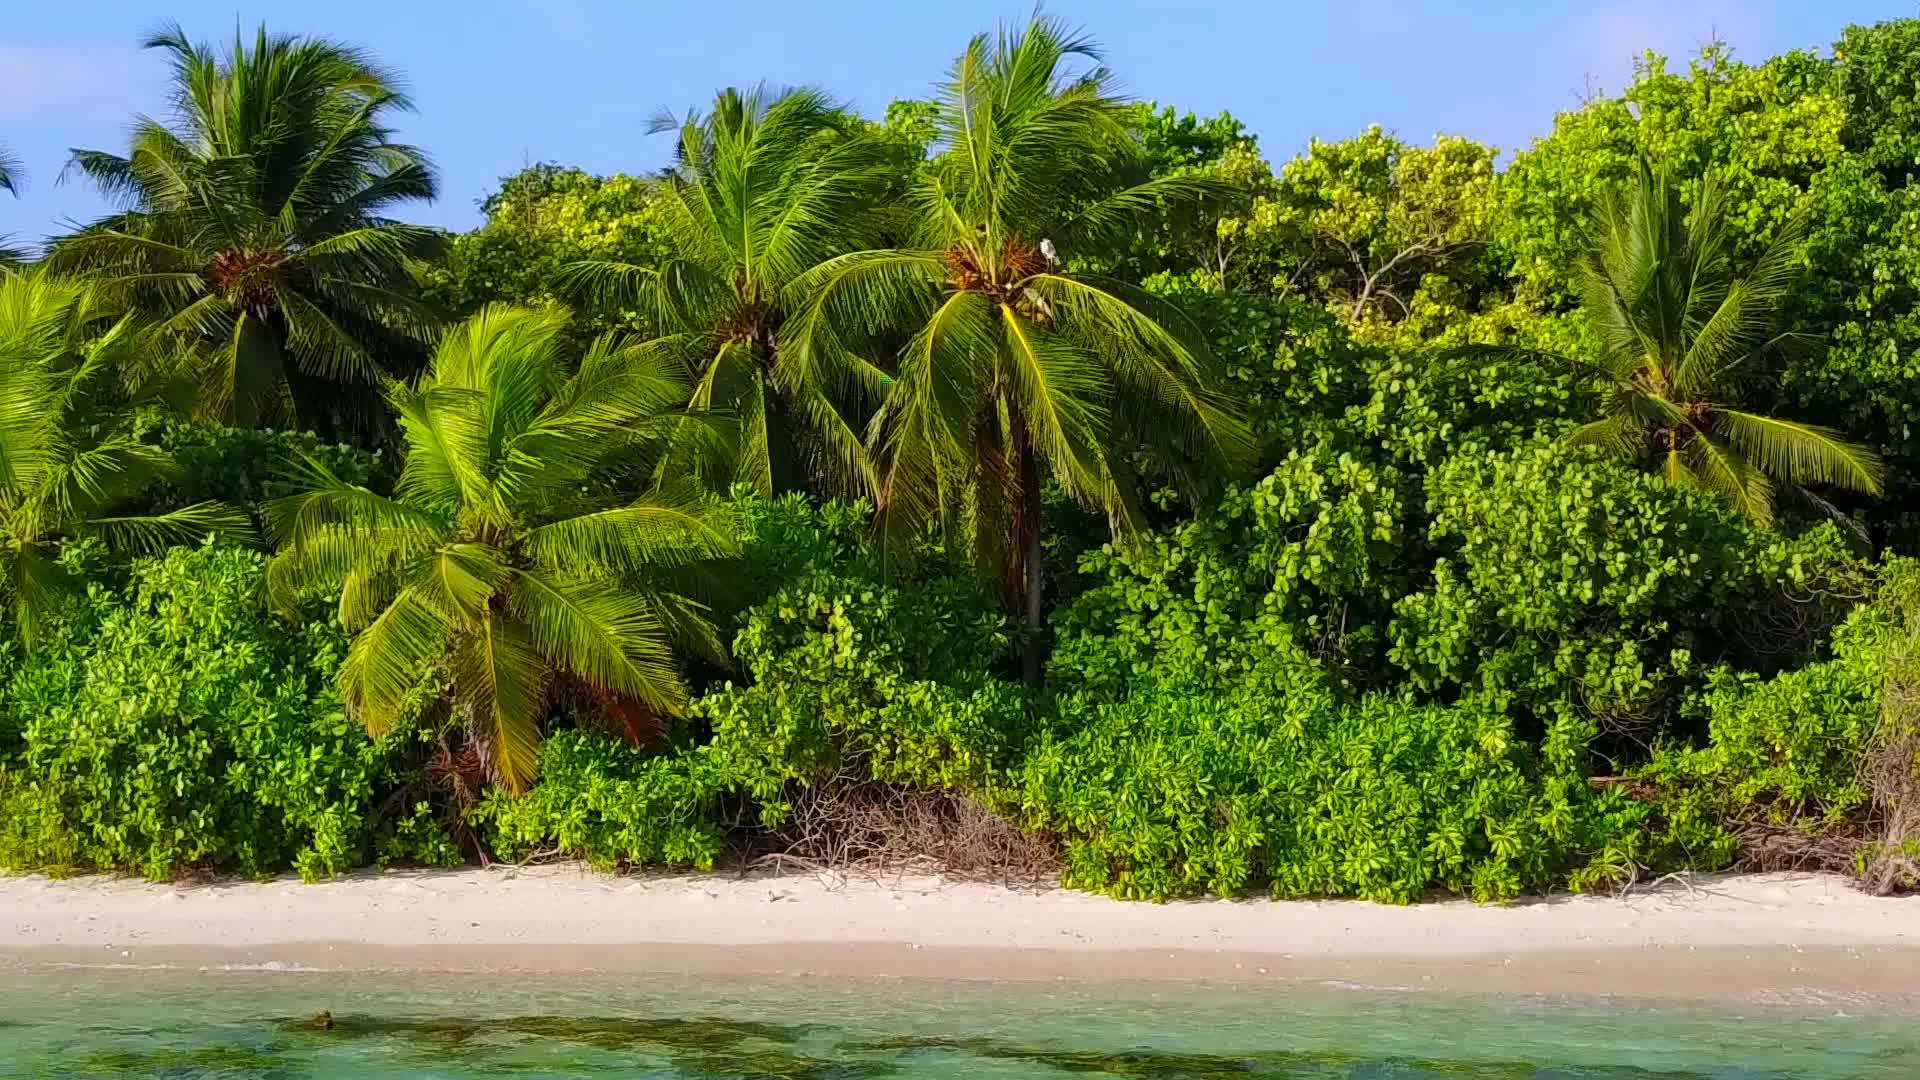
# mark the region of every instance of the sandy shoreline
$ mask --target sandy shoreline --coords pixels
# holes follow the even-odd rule
[[[312,886],[295,882],[170,885],[103,879],[0,878],[0,964],[139,968],[710,973],[749,976],[886,976],[970,979],[1100,979],[1313,980],[1420,989],[1762,998],[1802,993],[1920,995],[1920,898],[1875,899],[1831,878],[1809,875],[1757,875],[1672,883],[1623,898],[1554,896],[1501,907],[1450,901],[1402,908],[1348,901],[1131,904],[1061,890],[1034,892],[912,878],[896,880],[699,876],[621,878],[564,867],[366,874]]]

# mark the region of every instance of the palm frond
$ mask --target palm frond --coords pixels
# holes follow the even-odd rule
[[[402,501],[381,496],[367,488],[343,480],[315,458],[303,455],[296,465],[292,479],[302,487],[298,493],[268,501],[263,509],[271,540],[277,547],[297,549],[317,538],[327,528],[337,529],[347,536],[370,542],[377,536],[391,537],[400,543],[401,550],[412,555],[440,545],[448,528],[441,517]]]
[[[1098,453],[1108,443],[1106,385],[1099,360],[1060,338],[1027,321],[1007,305],[998,309],[1006,337],[1013,407],[1017,408],[1035,445],[1063,487],[1088,503],[1096,503],[1103,470]]]
[[[487,615],[476,629],[460,634],[447,660],[448,677],[455,690],[457,705],[475,731],[484,737],[491,752],[493,769],[502,784],[515,794],[525,790],[536,773],[540,740],[539,723],[549,672],[525,626],[497,612]]]
[[[1063,251],[1107,250],[1131,237],[1169,207],[1203,204],[1233,197],[1238,192],[1233,186],[1202,176],[1168,176],[1153,179],[1109,194],[1078,210],[1063,222],[1055,239]]]
[[[29,545],[8,552],[5,557],[5,593],[13,616],[14,630],[22,649],[30,654],[38,647],[51,621],[67,594],[66,574],[50,553]]]
[[[251,545],[255,540],[252,522],[242,510],[220,502],[201,502],[157,514],[121,516],[101,516],[75,521],[70,525],[75,535],[99,535],[114,549],[134,554],[153,555],[175,545],[191,545],[213,537]]]
[[[1677,454],[1685,463],[1686,471],[1679,482],[1704,488],[1725,498],[1739,514],[1760,525],[1768,525],[1773,518],[1772,485],[1766,475],[1736,450],[1710,435],[1701,434],[1686,443]]]
[[[1042,273],[1023,283],[1045,299],[1062,327],[1077,336],[1089,338],[1108,362],[1121,385],[1119,405],[1131,411],[1130,424],[1136,432],[1154,432],[1155,439],[1172,442],[1179,451],[1232,472],[1251,463],[1256,450],[1253,434],[1233,403],[1220,389],[1222,380],[1206,344],[1197,329],[1184,326],[1184,317],[1135,287],[1117,281]]]
[[[1563,442],[1570,446],[1593,446],[1619,458],[1638,459],[1646,453],[1647,440],[1645,428],[1636,417],[1624,414],[1604,418],[1578,426],[1563,437]]]
[[[830,397],[854,391],[878,395],[886,374],[862,358],[879,338],[899,328],[922,325],[942,302],[938,286],[946,274],[944,256],[934,251],[876,250],[854,253],[827,260],[797,280],[788,291],[789,318],[781,329],[775,369],[775,381],[782,386],[814,385]]]
[[[484,544],[465,542],[447,544],[427,554],[409,568],[408,581],[423,601],[432,604],[455,625],[475,625],[483,618],[490,600],[511,577],[511,570],[500,552]]]
[[[343,701],[375,738],[385,734],[404,717],[406,705],[424,678],[446,657],[455,627],[431,604],[409,590],[401,590],[372,622],[359,631],[349,644],[336,677]]]
[[[513,614],[526,625],[533,647],[588,684],[638,700],[658,712],[678,715],[687,702],[687,691],[674,664],[662,622],[643,596],[623,590],[523,570],[517,576],[512,598]]]
[[[952,292],[914,337],[903,354],[899,380],[870,425],[869,440],[881,465],[877,480],[882,526],[911,530],[936,518],[943,508],[953,506],[959,489],[970,481],[969,463],[1003,343],[997,313],[987,297],[975,291]]]
[[[644,573],[652,569],[728,557],[738,553],[740,523],[731,507],[689,486],[649,494],[623,507],[557,520],[530,530],[526,539],[527,550],[539,566],[554,574],[585,571],[619,574]]]
[[[1723,408],[1716,415],[1717,427],[1723,432],[1727,442],[1745,456],[1755,461],[1766,473],[1790,483],[1826,485],[1876,495],[1884,491],[1885,465],[1877,454],[1865,446],[1848,441],[1836,430]]]
[[[17,195],[25,181],[25,172],[17,157],[8,152],[5,147],[0,146],[0,189]]]

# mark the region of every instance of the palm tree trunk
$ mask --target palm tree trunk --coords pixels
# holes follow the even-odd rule
[[[1042,497],[1038,461],[1024,417],[1015,409],[1012,418],[1012,431],[1019,470],[1020,498],[1016,536],[1019,565],[1024,575],[1026,636],[1023,660],[1023,676],[1029,686],[1038,686],[1041,681],[1043,654],[1043,568],[1041,551]]]

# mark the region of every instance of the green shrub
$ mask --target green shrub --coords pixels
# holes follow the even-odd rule
[[[254,511],[267,500],[296,493],[299,485],[292,477],[302,458],[312,458],[347,482],[384,489],[392,482],[392,463],[379,451],[365,451],[349,445],[329,443],[313,433],[157,419],[150,436],[172,455],[179,470],[158,497],[163,506],[213,500]]]
[[[1347,425],[1377,445],[1398,464],[1426,469],[1436,468],[1450,458],[1519,448],[1569,426],[1568,420],[1590,412],[1592,392],[1585,379],[1565,365],[1536,359],[1523,352],[1433,351],[1379,356],[1368,368],[1369,393],[1365,401],[1349,410]],[[1542,340],[1561,341],[1559,334],[1547,333]]]
[[[733,645],[736,657],[753,677],[750,685],[721,687],[696,702],[694,712],[712,725],[712,741],[704,748],[727,785],[758,801],[764,824],[777,825],[785,816],[787,786],[813,784],[841,775],[926,788],[985,788],[1016,756],[1027,719],[1024,690],[990,674],[1004,662],[1010,642],[1007,620],[990,606],[977,581],[939,577],[904,588],[867,578],[816,572],[749,612]]]
[[[396,864],[416,867],[447,868],[458,866],[466,861],[465,854],[446,829],[442,816],[429,800],[415,801],[408,815],[383,821],[376,830],[374,840],[374,865],[383,869]]]
[[[825,571],[863,580],[883,581],[886,573],[871,544],[871,505],[838,501],[816,502],[797,492],[768,499],[745,485],[737,485],[730,494],[742,525],[740,557],[734,565],[724,600],[737,625],[745,621],[749,609],[765,603],[776,593],[808,575]]]
[[[1339,667],[1378,669],[1391,600],[1406,588],[1408,497],[1406,476],[1394,467],[1323,443],[1289,455],[1271,474],[1246,489],[1229,492],[1214,508],[1129,544],[1108,546],[1082,557],[1083,573],[1096,583],[1054,616],[1057,638],[1050,675],[1063,688],[1119,694],[1135,679],[1230,679],[1279,643],[1320,643],[1320,652]]]
[[[654,863],[710,870],[725,841],[715,814],[718,787],[704,758],[699,752],[669,758],[650,754],[605,736],[576,730],[557,732],[541,745],[539,783],[517,798],[496,786],[468,816],[499,858],[518,862],[540,853],[584,859],[605,870]]]
[[[191,871],[225,871],[260,876],[292,867],[308,880],[341,872],[367,859],[370,806],[387,773],[392,742],[376,745],[346,714],[332,687],[344,641],[329,622],[290,627],[269,617],[257,602],[262,559],[246,551],[213,547],[171,550],[162,558],[135,563],[124,594],[94,585],[58,635],[31,658],[14,662],[0,693],[0,732],[14,732],[0,772],[0,866],[17,869],[129,871],[160,880]]]
[[[1733,655],[1730,615],[1789,589],[1820,590],[1827,581],[1856,574],[1856,565],[1831,525],[1791,538],[1749,526],[1710,498],[1580,449],[1543,445],[1508,453],[1464,454],[1428,475],[1429,536],[1446,553],[1433,564],[1429,586],[1398,601],[1392,628],[1392,659],[1425,691],[1480,691],[1537,711],[1573,705],[1641,738],[1667,732],[1675,703],[1703,667]],[[1788,644],[1811,650],[1817,640]]]
[[[1833,636],[1833,658],[1763,678],[1747,673],[1718,669],[1692,707],[1706,717],[1709,739],[1700,747],[1666,746],[1637,776],[1655,789],[1665,819],[1663,842],[1688,851],[1707,851],[1710,861],[1729,862],[1738,845],[1724,827],[1760,823],[1809,831],[1856,830],[1863,825],[1875,799],[1865,760],[1878,743],[1888,680],[1906,660],[1920,621],[1920,562],[1896,557],[1882,566],[1880,588],[1873,602],[1857,607]]]
[[[1570,720],[1555,725],[1538,753],[1517,737],[1502,710],[1477,699],[1440,707],[1377,693],[1343,705],[1314,664],[1296,649],[1276,648],[1264,664],[1223,691],[1189,684],[1139,689],[1126,702],[1065,701],[1054,732],[1040,741],[1021,770],[1018,798],[1029,825],[1055,831],[1067,845],[1067,885],[1123,897],[1160,900],[1207,891],[1228,897],[1261,886],[1277,897],[1343,896],[1407,903],[1437,889],[1493,900],[1555,885],[1584,887],[1631,873],[1645,807],[1589,788],[1584,767],[1585,727]]]

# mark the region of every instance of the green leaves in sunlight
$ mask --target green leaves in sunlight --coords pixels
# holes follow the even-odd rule
[[[743,83],[654,123],[665,167],[606,175],[545,161],[503,178],[461,235],[399,220],[440,191],[430,159],[395,129],[413,105],[398,75],[347,43],[258,32],[213,49],[168,28],[147,42],[170,65],[168,110],[133,122],[119,151],[75,150],[70,168],[113,202],[113,213],[0,260],[0,870],[326,876],[361,866],[577,858],[603,868],[795,864],[1060,882],[1118,898],[1343,896],[1390,902],[1633,887],[1680,870],[1816,865],[1881,891],[1920,887],[1920,727],[1913,704],[1920,457],[1920,19],[1845,29],[1835,47],[1746,63],[1716,42],[1681,66],[1647,54],[1624,90],[1579,101],[1523,148],[1370,127],[1271,159],[1236,116],[1130,100],[1089,34],[1043,14],[969,38],[928,96],[859,111],[824,88]]]
[[[395,77],[357,49],[322,39],[270,36],[263,26],[250,43],[237,35],[224,55],[170,27],[145,42],[170,61],[174,121],[137,120],[125,153],[76,149],[70,166],[121,209],[53,243],[48,260],[56,270],[87,276],[142,320],[143,366],[172,373],[193,387],[201,416],[246,425],[284,422],[364,432],[373,430],[380,379],[405,372],[436,326],[436,315],[416,297],[413,268],[440,251],[441,233],[384,216],[393,209],[435,198],[438,180],[424,152],[395,141],[387,118],[412,107]]]
[[[60,557],[65,545],[94,536],[127,553],[157,553],[174,544],[195,544],[211,535],[247,541],[252,529],[243,512],[220,502],[198,502],[155,513],[128,512],[146,490],[176,473],[170,454],[139,439],[119,403],[129,392],[119,381],[132,340],[126,320],[115,318],[96,286],[54,277],[43,271],[0,274],[0,563],[0,601],[6,603],[14,632],[24,647],[32,650],[70,588]]]
[[[599,343],[572,375],[560,350],[563,315],[495,306],[449,331],[417,386],[395,384],[388,392],[405,440],[405,462],[391,498],[346,481],[311,460],[305,490],[271,501],[266,512],[279,553],[269,571],[270,586],[286,606],[307,586],[340,589],[340,622],[354,635],[338,674],[341,695],[372,733],[390,730],[427,672],[443,670],[449,702],[488,756],[493,774],[512,790],[524,790],[535,774],[545,708],[555,695],[605,693],[665,716],[683,711],[689,695],[674,662],[676,645],[715,640],[700,606],[676,590],[676,575],[733,553],[735,529],[725,508],[681,488],[646,482],[669,457],[679,422],[675,377],[640,346],[616,341]],[[637,483],[617,506],[607,510],[608,491]]]

